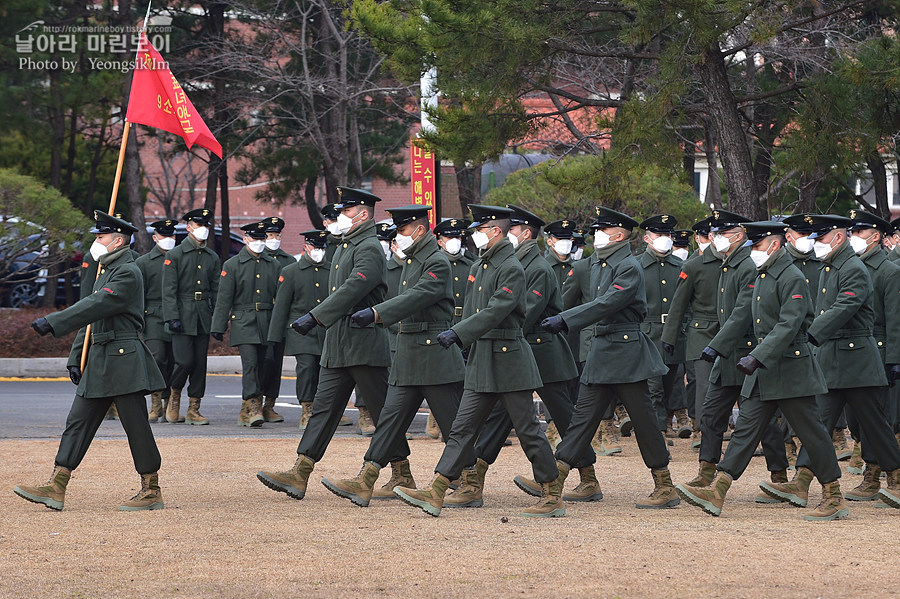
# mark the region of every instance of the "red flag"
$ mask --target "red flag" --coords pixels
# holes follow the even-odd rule
[[[133,76],[126,120],[130,122],[158,128],[183,137],[189,149],[196,144],[212,152],[222,159],[222,148],[196,110],[169,69],[168,65],[147,38],[146,34],[142,34]]]

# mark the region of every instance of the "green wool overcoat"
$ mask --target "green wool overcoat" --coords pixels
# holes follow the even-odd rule
[[[756,337],[748,323],[742,321],[745,327],[733,326],[726,329],[725,325],[737,308],[752,301],[754,283],[757,273],[756,266],[750,258],[750,246],[745,246],[734,250],[719,266],[720,272],[718,280],[717,315],[721,329],[708,344],[720,354],[711,370],[710,381],[723,386],[743,385],[745,376],[735,366],[739,360],[750,353],[756,344]]]
[[[676,350],[672,356],[662,350],[662,336],[664,327],[669,318],[673,317],[670,310],[683,264],[682,260],[670,252],[665,255],[660,255],[648,247],[638,258],[643,271],[647,306],[647,313],[641,326],[643,332],[648,335],[667,364],[679,364],[685,362],[685,341],[682,336],[674,345]],[[683,315],[676,322],[683,325]]]
[[[318,326],[307,335],[301,335],[291,329],[290,324],[307,313],[324,300],[328,294],[328,279],[330,272],[330,263],[325,259],[320,263],[315,263],[310,260],[308,255],[304,254],[298,261],[284,268],[281,272],[269,329],[268,340],[272,343],[285,339],[285,355],[297,355],[301,354],[320,355],[324,338],[324,329]]]
[[[661,341],[674,345],[679,338],[683,322],[686,318],[685,337],[685,359],[692,361],[700,359],[701,353],[719,330],[716,303],[719,292],[718,283],[721,261],[711,250],[702,254],[696,253],[685,261],[679,274],[675,292],[670,304],[669,315],[663,330]]]
[[[167,253],[160,249],[155,243],[150,252],[139,257],[134,262],[141,272],[144,288],[144,325],[142,338],[146,340],[159,340],[171,342],[171,335],[166,329],[162,308],[162,290],[163,262]]]
[[[167,252],[163,262],[163,318],[167,323],[172,320],[181,320],[186,335],[197,335],[211,332],[212,313],[215,306],[220,276],[220,262],[218,256],[206,244],[200,245],[189,235],[177,246]]]
[[[255,256],[245,246],[237,255],[229,259],[223,264],[211,332],[224,333],[230,324],[231,328],[230,341],[232,346],[247,344],[267,344],[271,318],[280,269],[278,263],[265,251]]]
[[[900,363],[900,265],[888,259],[888,253],[877,245],[860,257],[868,269],[873,285],[873,295],[874,321],[873,332],[883,363],[892,365]]]

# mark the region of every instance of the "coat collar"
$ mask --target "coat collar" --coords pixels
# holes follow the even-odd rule
[[[508,258],[514,256],[514,249],[508,239],[504,238],[500,240],[493,246],[482,254],[481,259],[482,262],[497,265],[499,264]]]
[[[516,249],[516,256],[525,268],[527,267],[532,261],[540,256],[540,250],[535,240],[529,240]]]
[[[165,252],[159,248],[158,244],[154,243],[153,247],[149,253],[149,260],[153,260],[161,258],[165,256],[167,252]]]
[[[418,239],[407,251],[407,257],[423,263],[436,252],[444,252],[437,243],[437,241],[433,234],[425,234],[422,238]]]
[[[737,267],[742,262],[749,259],[751,249],[750,246],[743,246],[736,249],[723,262],[724,266]]]
[[[827,262],[834,267],[839,269],[850,259],[857,256],[849,242],[845,240],[843,244],[833,251],[833,254],[823,259],[823,262]]]
[[[341,243],[349,243],[355,245],[370,237],[376,237],[375,228],[375,222],[372,218],[365,221],[355,229],[342,236],[340,240]]]
[[[761,272],[767,273],[777,278],[781,275],[784,270],[793,265],[793,258],[783,247],[778,250],[779,254],[768,268]]]
[[[883,249],[878,247],[872,251],[868,252],[859,258],[870,268],[874,269],[878,269],[888,258],[887,252]]]
[[[570,255],[565,260],[561,260],[556,253],[552,250],[548,248],[546,252],[546,257],[548,261],[550,261],[551,265],[555,266],[559,264],[569,265],[573,262]]]
[[[648,246],[642,254],[640,258],[640,262],[643,268],[646,268],[658,262],[665,262],[674,266],[680,266],[681,262],[676,259],[670,252],[663,256],[656,253],[652,250]]]
[[[243,247],[238,255],[239,262],[244,263],[253,260],[259,259],[270,262],[274,260],[266,251],[261,252],[258,257],[253,256],[250,252],[247,246]]]

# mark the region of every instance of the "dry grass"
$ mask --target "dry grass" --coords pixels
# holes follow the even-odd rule
[[[518,511],[533,501],[515,488],[511,478],[531,471],[518,446],[506,448],[488,474],[484,509],[448,510],[437,520],[398,502],[374,502],[366,510],[334,496],[318,483],[321,477],[355,476],[368,441],[361,439],[337,439],[314,472],[306,499],[298,502],[264,488],[253,476],[258,469],[291,465],[297,440],[167,439],[158,441],[164,460],[161,474],[166,510],[154,512],[119,513],[116,506],[138,487],[125,440],[96,441],[69,486],[65,511],[55,512],[19,499],[10,491],[15,484],[45,481],[57,446],[53,441],[3,441],[0,465],[0,596],[83,597],[481,597],[777,597],[893,596],[892,575],[900,566],[897,549],[898,511],[854,503],[849,520],[832,523],[806,523],[797,507],[754,505],[756,483],[764,477],[764,463],[760,457],[733,487],[721,518],[712,518],[687,505],[664,511],[635,510],[634,500],[650,491],[651,481],[632,440],[625,440],[625,456],[598,459],[598,474],[606,496],[601,503],[568,506],[568,517],[548,521],[519,518]],[[427,482],[442,446],[425,438],[412,441],[414,475],[420,484]],[[677,482],[693,477],[697,462],[686,441],[677,440],[671,469]],[[845,489],[856,484],[860,477],[846,476]]]

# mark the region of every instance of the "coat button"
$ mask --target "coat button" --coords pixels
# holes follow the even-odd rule
[[[539,338],[537,338],[536,341],[536,343],[539,343],[537,344],[541,343],[541,339]]]
[[[479,293],[482,289],[482,286],[479,286],[478,289]]]
[[[829,272],[830,271],[830,267],[826,266],[825,270],[827,271],[825,272]]]
[[[757,325],[758,324],[762,321],[758,318],[756,320]]]
[[[335,291],[336,289],[336,288],[334,285],[331,289],[331,291]]]
[[[728,270],[728,268],[727,267],[723,267],[723,272],[727,272]]]
[[[822,288],[822,293],[826,293],[826,288]]]
[[[199,265],[198,263],[197,267],[198,269],[202,269],[202,265]]]
[[[759,297],[758,295],[756,298],[757,301],[760,301],[761,299],[760,295]]]
[[[664,298],[666,297],[662,298],[663,303],[666,303],[668,300],[668,298]]]
[[[119,348],[119,353],[122,354],[124,353],[124,349],[123,348]]]
[[[411,264],[412,260],[410,259],[408,259],[407,262],[409,264]]]
[[[878,346],[880,346],[878,347],[883,346],[883,342],[882,341],[878,341]]]
[[[314,268],[315,272],[318,272],[319,268],[318,270],[318,267],[316,267]]]
[[[760,276],[760,278],[765,278],[766,276],[765,272],[764,274],[763,272]]]
[[[699,327],[699,323],[694,323],[695,328],[696,327]]]
[[[661,282],[664,286],[666,284],[666,280],[662,279],[664,280],[661,280]]]
[[[851,348],[855,347],[854,343],[851,342],[847,345]]]
[[[625,335],[623,335],[623,339],[626,340],[629,338],[627,334]]]
[[[458,293],[455,294],[456,297],[460,297],[460,294]]]
[[[752,341],[748,341],[747,344],[748,346],[752,346]]]
[[[256,274],[256,278],[260,278],[260,274]]]
[[[407,281],[403,281],[402,284],[404,286],[406,286],[407,285]]]
[[[720,289],[721,293],[723,293],[726,291],[724,290],[726,289],[722,288]]]
[[[339,267],[339,265],[335,265],[335,266],[336,271]]]
[[[795,350],[795,355],[799,356],[801,352],[799,350]]]
[[[601,267],[604,267],[604,269],[607,265],[607,263],[603,262],[601,265]]]
[[[101,274],[105,274],[106,270],[105,272],[105,269],[101,269]]]
[[[505,352],[509,349],[505,346],[501,348],[503,352]]]
[[[319,299],[315,300],[318,302],[316,303],[321,303],[321,300]]]
[[[820,310],[820,314],[824,314],[824,310]]]
[[[459,279],[459,278],[457,275],[455,278],[454,276],[454,281],[458,281]]]
[[[427,339],[426,342],[426,344],[430,345],[431,344],[431,340],[429,339]]]
[[[320,283],[316,282],[315,285],[315,287],[319,287],[320,285]]]
[[[231,318],[234,319],[236,318],[236,315],[232,315]]]
[[[347,249],[346,248],[349,246],[347,245],[349,244],[345,243],[343,244],[343,248]]]
[[[197,282],[198,286],[199,284],[200,286],[201,282],[199,279]]]
[[[258,288],[256,291],[257,295],[258,293],[259,295],[260,291]]]

